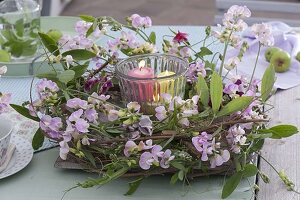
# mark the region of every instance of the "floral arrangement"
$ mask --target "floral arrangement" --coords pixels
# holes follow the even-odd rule
[[[156,107],[154,115],[147,115],[140,112],[140,105],[136,102],[128,102],[125,108],[114,102],[120,102],[118,82],[113,72],[113,68],[120,59],[120,54],[131,56],[141,54],[149,54],[158,52],[155,32],[147,34],[145,30],[152,25],[151,19],[135,14],[127,18],[127,24],[122,24],[110,17],[81,16],[82,21],[76,22],[75,29],[78,34],[74,36],[53,37],[53,30],[51,34],[39,33],[49,64],[60,64],[61,69],[54,68],[50,73],[36,75],[42,79],[36,84],[37,98],[23,104],[23,106],[10,105],[23,115],[39,122],[40,126],[33,139],[33,147],[38,150],[46,137],[56,141],[60,147],[60,158],[80,163],[84,169],[101,174],[100,178],[87,180],[75,186],[86,188],[105,184],[122,176],[135,177],[126,195],[133,194],[144,178],[150,175],[172,173],[171,183],[175,184],[178,180],[188,185],[189,178],[214,174],[225,174],[232,175],[226,180],[222,193],[222,198],[228,197],[235,189],[243,177],[259,175],[265,182],[269,182],[268,177],[256,167],[255,159],[266,138],[280,139],[298,133],[297,127],[289,125],[279,125],[269,128],[267,124],[269,120],[266,108],[275,80],[275,73],[273,65],[267,67],[262,80],[254,79],[253,73],[251,77],[236,74],[235,70],[249,45],[241,39],[240,32],[247,28],[244,18],[250,17],[251,13],[247,7],[234,5],[224,14],[223,25],[216,28],[207,27],[200,43],[202,48],[192,48],[196,45],[189,43],[188,33],[171,31],[171,35],[163,38],[162,49],[163,53],[180,56],[190,62],[187,74],[185,98],[163,93],[161,104]],[[251,28],[261,47],[273,45],[274,41],[270,25],[264,24],[254,24]],[[222,53],[210,51],[208,42],[211,37],[223,44],[225,49]],[[294,189],[294,184],[281,172],[277,172],[290,191]],[[239,49],[239,54],[230,58],[225,57],[229,47]],[[105,46],[97,46],[94,41],[100,37],[110,38]],[[87,68],[90,61],[94,62],[96,67],[92,69]],[[257,65],[257,61],[249,64]],[[116,32],[117,36],[109,33]]]

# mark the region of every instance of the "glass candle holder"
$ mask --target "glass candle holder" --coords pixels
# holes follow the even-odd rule
[[[155,108],[163,103],[162,94],[167,93],[173,96],[184,96],[186,80],[185,74],[188,68],[188,62],[181,58],[176,56],[165,54],[144,54],[130,57],[119,62],[116,66],[115,71],[119,81],[122,97],[125,103],[137,101],[141,106],[141,112],[148,114],[153,114]]]

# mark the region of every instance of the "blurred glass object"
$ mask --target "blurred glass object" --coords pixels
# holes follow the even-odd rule
[[[32,59],[36,54],[39,48],[39,44],[38,33],[40,29],[40,25],[41,1],[37,0],[5,0],[0,3],[0,62],[9,62]]]

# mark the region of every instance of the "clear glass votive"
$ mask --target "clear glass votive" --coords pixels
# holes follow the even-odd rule
[[[165,93],[171,94],[173,96],[184,96],[186,80],[185,74],[188,68],[188,62],[180,57],[166,54],[144,54],[130,57],[121,61],[116,65],[115,70],[120,86],[122,97],[126,104],[135,101],[141,105],[141,112],[148,114],[153,114],[156,107],[162,104],[163,100],[161,96]]]

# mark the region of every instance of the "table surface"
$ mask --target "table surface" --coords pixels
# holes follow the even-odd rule
[[[35,153],[32,161],[24,170],[10,177],[0,180],[0,200],[17,200],[21,199],[40,200],[57,200],[62,198],[64,191],[75,185],[78,181],[82,181],[89,177],[96,175],[76,170],[67,170],[57,169],[53,167],[55,161],[58,155],[58,149],[52,149],[43,152]],[[82,189],[75,189],[66,194],[64,200],[71,199],[131,199],[205,199],[209,200],[220,199],[221,190],[224,182],[224,177],[218,176],[199,178],[193,181],[191,187],[184,189],[180,183],[172,187],[169,183],[169,177],[161,176],[147,178],[143,183],[141,187],[132,197],[127,197],[123,195],[127,189],[127,183],[130,179],[122,179],[113,182],[100,188]],[[300,185],[300,173],[297,167],[300,161],[300,148],[297,148],[297,141],[300,136],[298,135],[282,140],[267,140],[261,154],[269,160],[279,169],[283,168],[295,183],[296,185]],[[273,99],[275,108],[271,111],[272,123],[289,123],[300,126],[300,118],[297,112],[300,108],[300,87],[296,87],[291,89],[277,92]],[[262,161],[259,166],[261,170],[267,173],[271,179],[271,183],[265,184],[258,178],[258,182],[260,189],[257,195],[259,200],[265,200],[300,199],[300,195],[287,191],[284,186],[271,168]],[[19,103],[29,99],[29,89],[31,78],[3,78],[0,81],[0,92],[12,92],[14,96],[13,103]],[[255,178],[249,180],[244,179],[233,194],[227,199],[246,200],[254,199],[254,195],[248,183],[253,185]],[[190,33],[190,38],[197,38],[197,35],[203,33],[203,27],[195,27],[184,26],[173,28]],[[161,36],[168,31],[168,27],[160,27],[153,28]],[[185,193],[188,189],[189,193]]]

